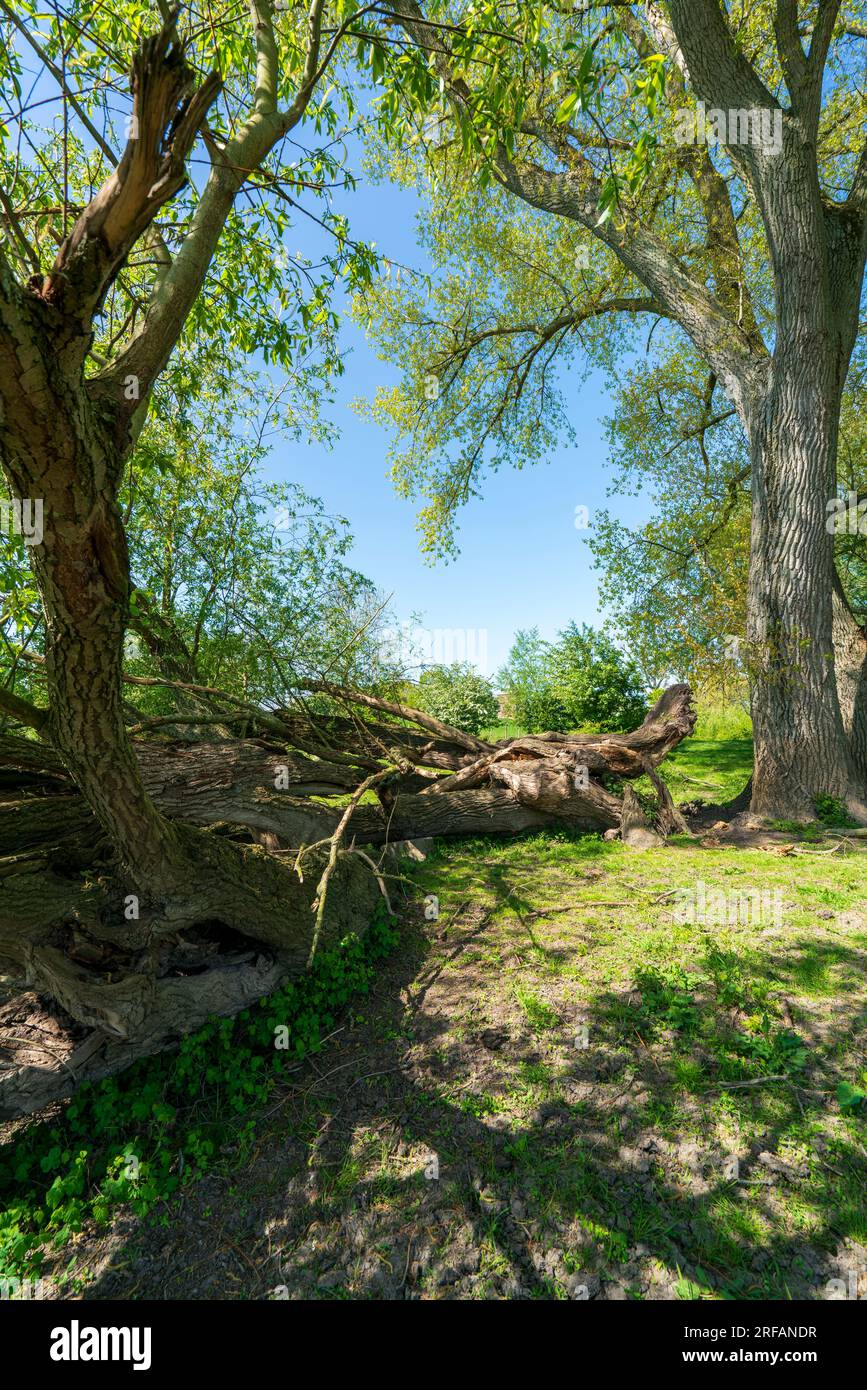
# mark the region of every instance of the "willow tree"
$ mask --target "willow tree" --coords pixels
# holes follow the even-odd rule
[[[748,699],[749,660],[745,641],[750,537],[750,461],[746,442],[733,410],[718,386],[709,391],[705,367],[690,350],[661,350],[654,334],[645,351],[618,370],[614,412],[607,422],[614,473],[612,492],[625,495],[640,489],[653,496],[653,516],[638,526],[621,523],[614,508],[597,512],[586,538],[600,575],[600,592],[632,649],[639,653],[651,687],[672,670],[716,699]],[[837,500],[847,506],[853,496],[867,496],[867,433],[864,367],[865,334],[856,347],[844,398],[837,461]],[[835,564],[847,605],[861,627],[867,620],[867,547],[862,536],[841,525],[834,534]]]
[[[344,139],[357,118],[351,87],[334,64],[344,37],[377,63],[377,35],[395,36],[392,11],[347,0],[303,6],[189,6],[150,14],[131,2],[38,14],[34,4],[0,2],[0,73],[7,110],[0,147],[0,457],[11,497],[2,499],[4,530],[14,530],[1,570],[17,589],[3,601],[0,697],[0,967],[18,986],[0,1010],[0,1117],[31,1110],[164,1045],[212,1013],[232,1014],[311,962],[320,943],[363,925],[388,885],[365,848],[420,834],[518,830],[554,824],[645,835],[637,800],[605,784],[648,774],[658,784],[660,830],[683,828],[655,766],[694,725],[688,686],[672,687],[633,734],[489,743],[370,691],[347,691],[340,680],[373,680],[380,664],[369,641],[383,605],[342,562],[340,534],[326,522],[298,560],[268,537],[247,478],[263,436],[246,445],[221,418],[246,380],[237,360],[255,351],[282,373],[295,418],[314,406],[339,362],[331,291],[340,280],[354,290],[371,279],[372,251],[352,241],[330,198],[351,179],[343,165]],[[318,260],[286,243],[300,209],[330,238]],[[273,525],[305,530],[286,493]],[[427,75],[399,77],[401,92],[426,86]]]
[[[451,245],[450,263],[427,303],[402,284],[385,311],[373,300],[369,315],[387,354],[410,365],[405,391],[383,394],[376,407],[410,437],[396,464],[399,485],[430,492],[423,523],[434,538],[476,488],[484,461],[533,454],[557,429],[546,412],[558,358],[579,340],[596,341],[602,361],[623,315],[685,336],[705,367],[708,392],[723,392],[746,438],[752,518],[747,632],[756,752],[752,810],[774,816],[809,817],[820,793],[840,799],[859,820],[867,817],[867,636],[848,605],[835,568],[829,505],[836,496],[840,405],[859,325],[867,247],[867,160],[863,44],[867,31],[838,0],[764,0],[746,9],[711,0],[654,0],[638,5],[592,0],[573,7],[539,6],[532,15],[479,3],[427,4],[394,0],[419,72],[429,79],[395,94],[390,69],[407,71],[411,57],[382,55],[382,119],[392,174],[424,182],[434,201],[426,232],[433,248]],[[493,288],[487,296],[458,264],[466,246],[470,263]],[[497,266],[510,257],[525,270],[497,279]]]
[[[7,18],[6,76],[23,95],[24,85],[12,72],[32,49],[47,76],[61,84],[64,122],[77,120],[77,145],[64,128],[62,149],[36,148],[20,184],[3,190],[5,247],[0,269],[0,397],[3,413],[2,463],[14,497],[41,499],[47,524],[31,555],[47,620],[50,737],[140,885],[168,898],[185,886],[192,849],[152,810],[124,731],[119,670],[128,609],[127,546],[117,504],[123,469],[155,385],[198,304],[221,239],[229,229],[236,251],[249,231],[242,225],[230,226],[237,197],[245,186],[261,196],[294,184],[284,143],[309,110],[333,46],[322,44],[324,0],[315,0],[304,25],[292,19],[282,40],[267,3],[253,3],[248,24],[221,14],[214,29],[202,18],[192,50],[180,42],[175,10],[156,32],[134,44],[143,22],[138,6],[124,7],[80,30],[76,14],[41,43],[34,14],[2,8]],[[102,103],[131,64],[128,139],[116,156],[88,107]],[[189,177],[188,163],[202,153],[209,163],[202,190]],[[124,284],[124,270],[148,261],[151,274]],[[225,116],[219,115],[218,96],[238,86],[242,97],[228,96]],[[222,62],[231,68],[198,78],[195,69]],[[89,183],[99,190],[79,209],[76,196]],[[82,84],[97,90],[86,106],[76,93]]]
[[[23,864],[31,873],[6,881],[2,953],[33,986],[62,1003],[79,1025],[97,1025],[114,1039],[160,1034],[213,1009],[232,1010],[272,988],[293,951],[297,961],[307,957],[312,889],[280,862],[168,818],[157,806],[132,744],[122,679],[125,630],[143,619],[131,612],[129,553],[119,498],[131,457],[170,368],[184,348],[193,367],[170,409],[184,410],[183,395],[196,392],[195,346],[221,360],[228,376],[239,355],[256,349],[291,376],[310,354],[335,365],[329,283],[368,275],[372,253],[348,240],[345,221],[330,208],[331,190],[348,182],[339,157],[342,132],[352,117],[351,96],[335,91],[337,54],[358,7],[315,0],[307,6],[165,6],[73,4],[48,16],[28,0],[0,4],[0,77],[6,109],[0,139],[0,458],[12,501],[3,514],[13,531],[35,507],[41,526],[25,538],[44,620],[45,705],[3,691],[4,715],[38,733],[40,744],[12,738],[6,767],[27,764],[51,785],[57,777],[81,797],[104,848],[96,863],[115,867],[114,896],[96,883],[80,898],[82,859],[55,856],[79,814],[32,839],[22,819],[5,828],[13,850],[55,845],[54,855]],[[156,963],[186,923],[217,921],[279,951],[281,959],[242,955],[198,989],[159,991]],[[300,207],[329,233],[318,267],[285,244]],[[70,935],[102,932],[103,947],[77,955]],[[89,976],[86,965],[118,950],[115,967]]]

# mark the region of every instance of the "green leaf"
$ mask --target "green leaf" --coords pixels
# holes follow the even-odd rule
[[[837,1098],[842,1111],[857,1111],[867,1100],[867,1092],[850,1084],[849,1082],[843,1081],[837,1086]]]

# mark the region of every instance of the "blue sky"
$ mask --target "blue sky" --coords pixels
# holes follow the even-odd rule
[[[521,470],[503,469],[487,478],[483,497],[470,503],[462,512],[459,557],[431,566],[420,553],[414,504],[397,498],[388,475],[388,436],[381,426],[360,418],[350,405],[356,397],[371,397],[379,386],[398,380],[393,366],[380,362],[361,331],[346,318],[341,333],[349,354],[332,413],[342,435],[333,447],[277,441],[267,474],[297,483],[324,501],[328,511],[348,517],[356,540],[351,562],[393,598],[391,607],[399,621],[409,622],[415,613],[431,633],[467,631],[466,653],[485,674],[493,675],[507,655],[515,630],[535,626],[549,639],[570,621],[599,622],[597,578],[588,549],[575,525],[575,506],[585,505],[591,515],[605,504],[624,521],[641,521],[648,513],[648,499],[605,498],[612,471],[606,468],[607,443],[601,421],[611,408],[603,376],[596,374],[565,389],[577,444],[563,444],[546,463]],[[375,241],[379,250],[392,259],[424,269],[429,267],[415,240],[415,196],[389,184],[370,185],[361,180],[356,191],[340,200],[356,239]],[[286,240],[291,253],[306,241],[301,227]],[[433,653],[448,658],[448,637],[442,637]],[[453,638],[452,655],[461,656],[460,638]]]
[[[601,374],[562,383],[577,444],[563,444],[546,463],[520,471],[505,469],[486,478],[483,497],[466,506],[460,519],[459,557],[432,565],[420,553],[414,504],[397,498],[388,475],[388,437],[383,428],[359,417],[351,403],[399,377],[393,366],[380,362],[364,335],[346,316],[342,329],[342,345],[348,352],[346,373],[337,385],[332,417],[342,433],[334,446],[297,444],[277,437],[264,476],[296,483],[324,502],[329,513],[348,517],[356,541],[350,562],[392,598],[390,608],[400,624],[418,618],[432,641],[432,659],[468,656],[484,674],[492,676],[505,659],[516,630],[536,626],[547,639],[571,621],[599,623],[598,585],[589,550],[575,526],[575,508],[583,505],[591,515],[606,504],[622,521],[639,522],[649,515],[648,498],[605,497],[612,470],[606,469],[607,443],[601,421],[611,407]],[[375,242],[380,252],[393,260],[425,270],[430,268],[415,236],[416,196],[388,183],[371,184],[360,175],[357,190],[339,195],[339,210],[348,213],[353,238]],[[316,260],[323,246],[319,235],[302,216],[285,243],[290,256],[299,248]],[[436,633],[467,633],[464,650],[444,639],[436,646]],[[360,145],[350,140],[350,161],[360,167]],[[36,78],[32,55],[25,49],[24,68]]]

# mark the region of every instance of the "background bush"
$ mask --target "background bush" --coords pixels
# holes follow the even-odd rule
[[[629,730],[640,724],[648,708],[637,667],[605,632],[571,623],[552,644],[541,638],[537,629],[519,632],[498,678],[517,719],[530,732],[578,729],[593,731]]]
[[[498,716],[498,707],[493,688],[489,681],[475,673],[470,664],[456,662],[446,666],[434,666],[421,675],[418,685],[417,702],[423,710],[446,723],[473,735],[478,735],[483,728],[496,723]]]

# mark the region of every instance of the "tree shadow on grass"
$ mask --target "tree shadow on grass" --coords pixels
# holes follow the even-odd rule
[[[807,1174],[788,1155],[786,1139],[828,1119],[834,1098],[816,1095],[816,1078],[795,1070],[790,1081],[728,1091],[730,1105],[756,1133],[738,1148],[738,1180],[727,1174],[711,1108],[725,1073],[723,1044],[704,1029],[713,1004],[698,998],[695,1031],[673,1031],[663,997],[656,1014],[632,993],[601,992],[584,1014],[589,1040],[553,1078],[538,1038],[507,1021],[489,1037],[456,1025],[447,991],[432,999],[446,963],[430,961],[430,944],[418,923],[383,970],[360,1023],[355,1023],[304,1068],[295,1084],[259,1120],[254,1150],[243,1169],[193,1185],[170,1220],[172,1229],[129,1221],[84,1297],[245,1298],[301,1298],[542,1298],[647,1297],[824,1298],[828,1279],[844,1272],[839,1260],[859,1261],[857,1246],[840,1255],[845,1239],[864,1235],[867,1168],[863,1147],[847,1133],[810,1158]],[[822,1040],[828,1057],[866,1028],[862,1005],[844,1006]],[[463,1001],[485,991],[490,965],[470,958],[457,974]],[[676,1082],[678,1067],[692,1060],[701,1070],[692,1093]],[[479,942],[487,919],[477,918],[451,952]],[[785,978],[788,960],[767,966],[774,978]],[[824,943],[806,943],[819,963],[826,959]],[[517,1094],[525,1102],[520,1119],[509,1113]],[[758,1155],[775,1157],[785,1171],[769,1167]],[[739,965],[723,959],[718,977]],[[702,1141],[691,1147],[682,1137],[698,1133]]]

